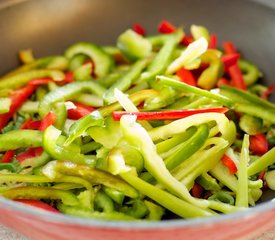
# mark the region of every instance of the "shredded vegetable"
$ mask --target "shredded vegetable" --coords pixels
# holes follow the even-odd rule
[[[267,100],[274,86],[266,86],[261,83],[262,72],[240,52],[231,40],[220,44],[217,35],[211,34],[205,26],[192,25],[189,30],[178,27],[164,19],[157,27],[158,33],[149,36],[145,27],[137,23],[119,35],[114,46],[103,46],[90,42],[80,42],[68,47],[61,56],[54,56],[35,59],[31,49],[19,51],[22,66],[0,77],[0,196],[13,200],[19,203],[56,213],[88,218],[122,221],[157,221],[175,218],[195,218],[246,210],[257,203],[266,189],[274,190],[275,140],[275,104]]]

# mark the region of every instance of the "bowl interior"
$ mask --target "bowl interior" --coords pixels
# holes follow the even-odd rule
[[[106,1],[98,0],[42,0],[38,1],[30,0],[9,7],[5,7],[0,10],[0,30],[1,34],[0,55],[0,75],[14,68],[18,63],[17,56],[18,50],[30,48],[34,51],[35,56],[39,57],[56,54],[62,54],[65,48],[78,41],[89,41],[99,44],[108,45],[115,44],[116,38],[121,32],[130,27],[135,23],[141,23],[146,29],[148,34],[153,34],[157,32],[157,25],[161,20],[166,19],[177,25],[182,25],[188,33],[190,24],[197,24],[206,26],[212,32],[218,35],[219,47],[224,40],[232,40],[244,56],[260,67],[264,75],[264,82],[272,83],[275,72],[274,64],[275,60],[275,50],[274,46],[275,38],[275,9],[247,0],[209,0],[205,1],[199,0],[172,0],[168,1],[148,0],[131,1],[127,0]],[[264,200],[270,199],[275,195],[269,193],[264,196]]]

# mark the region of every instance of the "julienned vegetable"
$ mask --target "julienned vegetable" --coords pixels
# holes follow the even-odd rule
[[[20,51],[20,58],[23,65],[11,72],[4,75],[0,80],[0,195],[21,203],[48,211],[88,218],[112,220],[162,220],[181,217],[185,218],[204,217],[237,211],[243,211],[257,202],[268,186],[274,191],[274,174],[275,154],[274,141],[275,105],[266,99],[274,87],[261,85],[258,81],[262,74],[257,66],[244,58],[232,41],[225,42],[220,49],[217,36],[210,33],[204,26],[192,25],[188,34],[168,21],[162,21],[158,27],[159,34],[147,36],[145,28],[138,24],[119,35],[115,46],[101,46],[87,42],[76,43],[65,50],[64,56],[56,56],[34,59],[31,51]]]

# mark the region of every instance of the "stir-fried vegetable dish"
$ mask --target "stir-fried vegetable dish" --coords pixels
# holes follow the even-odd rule
[[[19,55],[22,65],[0,77],[0,195],[5,198],[52,212],[88,218],[112,220],[157,220],[202,217],[245,210],[258,202],[266,190],[275,190],[275,129],[275,105],[268,100],[274,86],[262,85],[263,73],[252,62],[248,61],[232,41],[222,42],[204,26],[194,25],[184,30],[165,20],[158,25],[158,32],[153,35],[147,34],[143,26],[137,24],[120,34],[113,46],[103,46],[89,42],[79,42],[67,47],[62,55],[35,58],[31,50],[20,50]]]

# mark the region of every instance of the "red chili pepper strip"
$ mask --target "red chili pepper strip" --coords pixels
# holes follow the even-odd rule
[[[27,119],[21,126],[20,129],[28,129],[39,130],[41,123],[41,121],[37,120],[32,120],[32,118]]]
[[[51,81],[53,80],[49,78],[39,78],[37,79],[33,79],[28,82],[28,84],[36,86],[42,85],[46,85],[47,84]]]
[[[12,93],[11,98],[11,102],[10,111],[6,113],[2,114],[0,114],[0,130],[6,126],[6,125],[12,117],[21,106],[32,94],[36,88],[37,87],[30,85],[28,85],[24,87],[17,90]]]
[[[59,211],[48,204],[43,202],[39,200],[27,199],[18,199],[14,200],[14,201],[27,205],[37,208],[52,212],[56,213],[60,213]]]
[[[193,42],[194,40],[193,36],[191,35],[185,35],[181,41],[181,44],[185,46],[187,46]]]
[[[266,174],[266,170],[262,170],[264,171],[261,171],[257,178],[258,179],[264,180]]]
[[[216,49],[217,47],[217,40],[218,42],[217,35],[215,34],[214,34],[210,35],[210,37],[208,47],[210,49]]]
[[[160,22],[158,26],[158,31],[161,33],[168,34],[166,33],[171,33],[175,31],[176,31],[176,28],[173,24],[166,20],[164,20]]]
[[[224,50],[226,54],[232,54],[237,53],[236,50],[235,46],[232,42],[228,41],[229,42],[224,42],[223,45]]]
[[[261,98],[265,99],[269,99],[267,98],[271,95],[275,88],[275,84],[271,84],[266,90],[261,93]]]
[[[74,73],[72,72],[66,72],[65,74],[65,78],[62,82],[66,83],[70,83],[74,81],[74,76],[73,78]]]
[[[41,147],[37,147],[35,148],[30,148],[26,150],[27,151],[21,153],[16,156],[16,159],[20,162],[22,162],[27,159],[36,157],[40,156],[43,152],[43,148]]]
[[[180,68],[176,73],[176,74],[180,79],[183,82],[190,85],[195,86],[196,86],[196,80],[191,71],[187,70],[183,68]]]
[[[223,163],[228,169],[231,175],[233,175],[238,171],[237,167],[235,163],[229,156],[225,155],[223,155],[222,159],[221,159]]]
[[[204,113],[214,112],[219,113],[224,113],[228,111],[228,108],[222,107],[218,108],[199,109],[181,110],[177,110],[158,112],[134,112],[116,111],[112,113],[113,119],[117,121],[124,115],[135,115],[137,118],[137,120],[170,120],[184,118],[195,114]]]
[[[48,127],[53,124],[56,120],[56,117],[54,113],[53,112],[49,112],[44,118],[43,120],[42,118],[41,124],[39,130],[43,131]]]
[[[191,190],[191,194],[192,196],[197,198],[201,198],[204,190],[202,186],[195,182]]]
[[[220,78],[217,83],[218,88],[219,87],[223,85],[230,85],[230,81],[228,79],[224,78]]]
[[[89,114],[96,109],[90,106],[87,106],[87,105],[75,102],[74,101],[74,105],[77,107],[73,109],[69,109],[67,112],[68,114],[68,118],[73,120],[77,120]]]
[[[238,61],[240,57],[240,54],[236,53],[230,53],[232,54],[227,54],[221,57],[221,61],[222,61],[226,70],[227,70],[232,66],[236,64],[237,64]]]
[[[236,64],[235,64],[230,67],[229,67],[228,71],[231,78],[231,85],[237,88],[244,90],[246,90],[246,87],[242,73],[238,65]]]
[[[1,163],[10,163],[12,161],[12,157],[13,158],[15,154],[15,150],[10,150],[6,151],[1,160]]]
[[[250,139],[250,144],[249,148],[252,153],[254,154],[261,155],[265,154],[268,150],[268,142],[266,136],[263,134],[259,134],[251,136],[250,135],[249,141]]]
[[[134,31],[140,35],[143,36],[145,36],[145,31],[144,27],[140,24],[139,23],[135,23],[132,27],[133,31]]]

